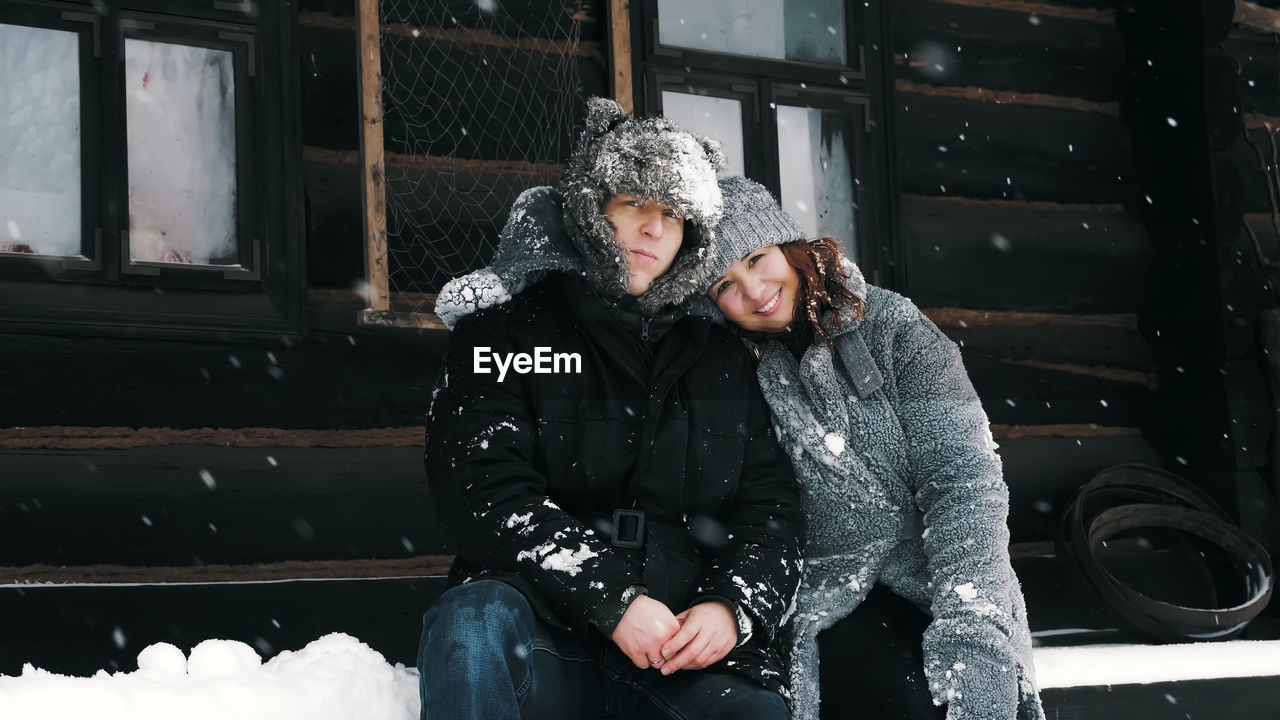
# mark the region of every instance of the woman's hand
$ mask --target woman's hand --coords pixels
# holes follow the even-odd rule
[[[717,662],[736,646],[738,640],[737,625],[733,612],[725,603],[713,600],[700,603],[675,616],[681,626],[679,631],[662,646],[661,653],[666,660],[661,666],[662,674],[668,675],[682,669],[702,669]]]
[[[639,594],[634,598],[611,635],[611,639],[638,668],[661,667],[664,663],[661,651],[663,644],[673,637],[680,628],[680,623],[666,605],[643,594]]]

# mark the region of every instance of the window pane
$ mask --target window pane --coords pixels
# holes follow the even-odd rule
[[[777,121],[782,203],[785,210],[795,218],[810,237],[832,236],[842,241],[849,256],[856,261],[855,192],[849,147],[849,123],[842,113],[834,111],[777,105]]]
[[[840,0],[750,0],[713,0],[706,2],[690,2],[686,0],[658,0],[659,35],[661,44],[692,49],[825,64],[847,65],[845,4]]]
[[[662,96],[663,102],[663,116],[676,122],[682,129],[713,138],[720,141],[727,161],[724,175],[744,175],[745,171],[741,104],[739,100],[668,91],[664,91]]]
[[[81,248],[81,185],[79,59],[77,34],[70,32],[0,24],[0,251],[60,256],[79,256]]]
[[[129,254],[136,261],[231,265],[239,263],[236,246],[236,149],[233,56],[227,51],[128,38],[125,47],[125,66],[129,193]]]

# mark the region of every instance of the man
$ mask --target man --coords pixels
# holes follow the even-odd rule
[[[660,119],[634,120],[610,100],[592,99],[584,132],[559,186],[526,191],[512,210],[494,266],[444,288],[436,311],[455,327],[427,419],[426,467],[440,523],[457,555],[449,589],[426,614],[418,659],[424,718],[601,717],[788,718],[774,636],[791,609],[799,577],[800,502],[789,462],[776,445],[748,352],[729,332],[687,308],[704,280],[714,251],[713,229],[719,217],[718,148]],[[526,277],[546,276],[526,290]]]

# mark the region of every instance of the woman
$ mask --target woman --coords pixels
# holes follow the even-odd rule
[[[816,718],[819,692],[818,646],[854,654],[847,671],[821,673],[823,716],[864,716],[866,702],[884,698],[885,717],[1044,718],[1034,680],[1024,602],[1008,558],[1008,495],[985,414],[955,347],[907,298],[868,284],[832,238],[809,240],[764,187],[742,177],[721,180],[725,211],[718,229],[718,260],[706,297],[759,348],[758,378],[806,495],[807,540],[803,578],[794,625],[791,687],[796,718]]]

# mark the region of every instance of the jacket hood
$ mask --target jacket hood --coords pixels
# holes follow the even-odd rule
[[[579,250],[585,280],[606,297],[625,295],[628,273],[627,256],[603,213],[604,204],[616,194],[628,194],[671,207],[684,218],[683,242],[671,267],[639,297],[640,307],[651,314],[701,292],[715,256],[715,227],[721,217],[722,199],[715,173],[725,164],[718,142],[680,130],[673,122],[662,118],[635,119],[626,113],[615,101],[595,97],[589,101],[586,125],[557,188],[564,198],[564,225],[570,242]]]

